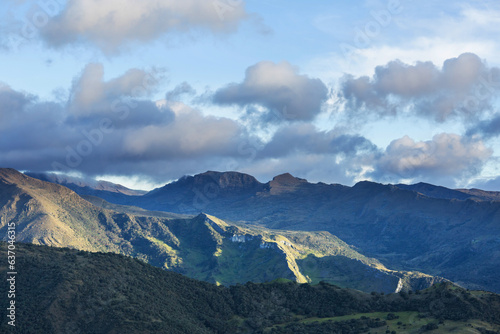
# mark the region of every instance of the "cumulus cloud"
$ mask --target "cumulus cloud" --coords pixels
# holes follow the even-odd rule
[[[15,91],[7,85],[0,82],[0,129],[5,128],[9,124],[8,122],[12,117],[12,110],[20,111],[24,109],[34,98],[34,97],[24,93]]]
[[[71,111],[78,115],[84,115],[101,112],[105,109],[109,109],[110,102],[116,99],[124,96],[135,97],[146,97],[156,86],[158,79],[151,74],[143,70],[137,69],[132,69],[120,76],[106,82],[104,80],[104,69],[102,64],[94,63],[86,66],[81,75],[74,81],[70,101]]]
[[[235,120],[204,115],[180,102],[156,102],[143,98],[135,98],[131,92],[136,87],[146,90],[143,78],[149,73],[139,70],[132,70],[114,79],[104,81],[102,67],[98,64],[91,64],[76,78],[67,103],[41,101],[36,97],[16,91],[6,85],[0,86],[0,131],[0,166],[8,166],[22,170],[78,172],[88,175],[141,175],[161,181],[191,172],[200,172],[200,168],[213,169],[215,164],[223,169],[235,159],[246,159],[248,154],[242,144],[256,140]]]
[[[439,180],[453,185],[453,181],[465,176],[473,176],[480,172],[484,164],[492,156],[492,151],[480,140],[464,137],[454,134],[443,133],[434,136],[432,140],[421,142],[417,142],[407,136],[393,141],[378,158],[371,176],[378,180],[397,181],[404,179],[431,180]]]
[[[309,78],[308,76],[299,74],[298,69],[287,62],[275,63],[267,61],[262,61],[248,68],[243,83],[233,83],[217,91],[214,95],[213,100],[216,104],[225,105],[238,105],[242,107],[260,106],[266,109],[261,116],[264,121],[276,121],[280,120],[293,121],[306,121],[311,120],[321,112],[321,106],[326,99],[328,91],[324,83],[319,79]]]
[[[4,84],[0,85],[0,165],[25,170],[79,172],[88,176],[107,175],[124,176],[139,175],[157,183],[173,179],[185,174],[201,172],[205,170],[237,170],[251,173],[264,180],[282,172],[287,172],[316,181],[337,182],[350,184],[364,176],[377,181],[390,181],[410,178],[448,184],[465,176],[475,176],[492,153],[477,136],[437,135],[430,141],[416,142],[406,136],[394,141],[383,152],[365,137],[334,128],[328,131],[320,130],[309,122],[284,122],[277,125],[266,142],[241,121],[222,117],[209,116],[177,100],[180,95],[195,92],[188,83],[182,83],[166,94],[167,100],[151,101],[151,93],[160,89],[152,71],[133,69],[114,78],[106,79],[101,64],[90,64],[75,78],[67,102],[43,101],[35,96],[15,90]],[[285,81],[271,75],[258,84],[273,88],[283,83],[297,85],[294,80],[314,80],[295,73]],[[385,90],[398,89],[385,84]],[[256,83],[256,78],[251,76],[248,82]]]
[[[350,135],[339,133],[335,131],[319,131],[314,125],[306,123],[297,123],[278,129],[271,139],[263,148],[258,157],[281,157],[298,153],[308,153],[334,155],[340,154],[350,156],[358,154],[359,151],[375,151],[377,147],[367,139],[358,135]]]
[[[146,99],[150,95],[157,90],[163,76],[163,71],[156,69],[149,71],[138,69],[131,69],[122,75],[107,81],[104,80],[104,69],[102,64],[95,63],[87,65],[80,76],[74,80],[67,108],[69,113],[67,122],[78,123],[86,122],[91,123],[106,117],[115,119],[114,127],[134,127],[145,125],[165,123],[173,119],[173,113],[167,109],[159,110],[156,104]]]
[[[491,102],[500,89],[500,68],[491,68],[476,55],[471,53],[464,53],[458,57],[446,60],[441,69],[430,62],[418,62],[412,66],[396,60],[385,65],[376,67],[375,74],[372,78],[365,76],[356,78],[350,75],[344,77],[340,94],[341,99],[345,102],[348,112],[358,116],[373,113],[377,115],[388,115],[403,114],[407,112],[421,116],[429,117],[441,122],[455,116],[470,118],[475,117],[492,109]]]
[[[124,46],[137,42],[149,42],[169,33],[176,32],[190,32],[196,30],[206,30],[216,33],[224,33],[236,30],[240,22],[248,16],[243,1],[232,1],[228,2],[220,0],[213,1],[193,0],[178,1],[174,0],[108,0],[104,1],[96,0],[68,0],[66,5],[59,14],[53,17],[40,31],[42,37],[47,44],[54,47],[61,47],[69,44],[88,43],[96,45],[107,53],[114,53]]]
[[[206,156],[237,156],[237,144],[249,134],[235,121],[225,118],[218,118],[210,116],[203,116],[200,112],[181,103],[176,103],[173,107],[176,114],[175,121],[168,124],[147,126],[128,133],[124,139],[124,151],[131,155],[141,159],[164,159],[164,157],[175,158],[200,158]]]

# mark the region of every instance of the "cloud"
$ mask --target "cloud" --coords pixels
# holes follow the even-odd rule
[[[472,127],[468,129],[467,134],[469,136],[480,135],[484,138],[491,138],[496,137],[500,135],[500,114],[495,114],[491,119],[481,121]]]
[[[296,123],[278,129],[269,142],[267,142],[258,156],[259,158],[266,157],[276,158],[291,155],[295,153],[308,153],[332,155],[342,154],[349,156],[358,154],[359,151],[375,151],[377,147],[364,137],[357,135],[350,135],[339,133],[335,131],[319,131],[314,125],[307,123]]]
[[[393,141],[385,151],[378,148],[367,138],[335,128],[328,131],[320,130],[309,122],[284,122],[275,126],[269,138],[264,140],[249,126],[240,120],[206,115],[175,99],[180,95],[194,92],[188,83],[182,83],[164,95],[170,100],[152,101],[150,94],[159,90],[154,71],[132,69],[114,78],[106,79],[102,65],[89,63],[75,79],[67,101],[42,101],[38,97],[17,91],[4,84],[0,88],[0,165],[37,172],[52,171],[78,172],[88,176],[108,175],[121,176],[139,176],[156,183],[174,179],[185,174],[199,173],[205,170],[237,170],[251,173],[264,180],[285,171],[315,181],[350,183],[369,176],[376,181],[389,181],[405,179],[416,179],[451,184],[462,178],[476,175],[491,155],[491,151],[475,136],[464,137],[443,133],[429,141],[417,142],[407,137]],[[398,91],[400,95],[418,91],[425,96],[426,91],[415,84],[408,89],[383,83],[381,87],[388,91]],[[266,85],[272,80],[281,81],[277,77],[265,78]],[[285,82],[293,83],[296,72]]]
[[[12,110],[23,110],[34,98],[34,97],[24,93],[14,91],[12,88],[7,85],[0,82],[0,129],[4,128],[10,123],[8,122],[12,117]]]
[[[135,86],[144,84],[142,78],[149,72],[136,69],[105,81],[102,64],[89,64],[75,79],[68,102],[42,102],[38,98],[13,90],[7,86],[2,86],[0,97],[9,108],[2,111],[2,117],[8,117],[9,121],[0,123],[0,165],[37,172],[50,171],[78,172],[88,176],[108,175],[125,176],[137,175],[156,182],[174,179],[185,174],[196,173],[209,169],[250,171],[260,177],[269,177],[288,166],[290,172],[317,180],[329,180],[333,177],[338,182],[349,182],[353,180],[352,171],[359,171],[359,155],[372,154],[376,147],[363,137],[334,131],[321,131],[310,124],[300,122],[284,123],[266,144],[239,121],[221,117],[208,116],[182,103],[174,100],[153,102],[145,98],[134,98],[131,92]],[[172,90],[179,93],[190,92],[189,84],[182,84]],[[274,171],[265,171],[265,165],[277,167]],[[114,101],[118,101],[118,112],[113,109]]]
[[[104,175],[139,175],[161,181],[192,172],[200,172],[199,168],[214,169],[214,165],[224,169],[236,160],[248,159],[247,143],[257,141],[240,123],[230,119],[208,116],[179,102],[161,101],[157,103],[146,98],[135,98],[133,92],[136,87],[141,91],[147,91],[143,78],[149,76],[149,72],[136,69],[110,80],[103,80],[102,64],[89,64],[74,81],[70,97],[67,102],[44,102],[33,96],[16,91],[6,85],[0,86],[0,160],[0,166],[9,166],[20,170],[78,172],[88,176]]]
[[[439,122],[443,122],[453,117],[463,117],[467,118],[476,117],[492,109],[492,100],[500,89],[500,69],[488,67],[477,55],[470,53],[463,53],[459,57],[446,60],[441,69],[430,62],[418,62],[412,66],[396,60],[375,68],[375,74],[372,78],[365,76],[356,78],[350,75],[345,76],[342,82],[340,96],[348,111],[354,115],[392,115],[409,113],[433,119]]]
[[[287,62],[275,63],[267,61],[262,61],[248,68],[243,83],[233,83],[215,92],[213,99],[214,103],[221,105],[238,105],[242,107],[260,106],[265,109],[261,115],[263,121],[277,121],[281,120],[292,121],[309,121],[321,112],[321,106],[327,98],[328,89],[321,80],[310,78],[308,76],[299,74],[297,69]]]
[[[138,69],[131,69],[124,74],[108,81],[104,81],[104,69],[102,64],[94,63],[86,66],[79,77],[74,80],[67,107],[68,111],[68,122],[77,123],[85,122],[90,123],[105,117],[115,119],[114,127],[134,127],[153,124],[159,124],[167,122],[173,119],[173,113],[166,109],[159,110],[155,103],[145,99],[157,90],[163,76],[163,71],[156,69],[149,71]]]
[[[181,103],[177,103],[172,106],[175,110],[176,117],[174,122],[168,124],[147,126],[128,133],[124,139],[124,152],[132,156],[142,159],[162,160],[166,157],[171,158],[195,159],[207,156],[237,156],[238,143],[249,135],[236,121],[225,118],[219,118],[211,116],[203,116],[200,112]]]
[[[500,176],[498,176],[498,177],[487,180],[482,180],[474,182],[473,184],[469,186],[469,188],[473,188],[480,189],[488,191],[500,191]]]
[[[458,180],[463,177],[477,175],[481,170],[484,164],[492,156],[492,151],[480,140],[464,137],[454,134],[443,133],[434,136],[432,140],[421,142],[416,142],[407,136],[393,141],[379,157],[375,163],[375,167],[370,176],[381,181],[398,181],[403,179],[418,180],[439,180],[443,183],[454,184],[454,180]]]
[[[53,47],[60,47],[72,44],[94,44],[108,54],[117,52],[123,47],[135,43],[150,42],[164,35],[178,32],[185,33],[197,30],[207,30],[213,33],[225,33],[235,31],[242,20],[247,19],[244,1],[229,1],[217,0],[213,1],[195,0],[185,0],[181,1],[171,0],[108,0],[104,1],[94,0],[68,0],[66,6],[44,26],[40,30],[41,36],[46,43]]]
[[[178,101],[181,96],[185,95],[189,95],[191,96],[196,94],[196,90],[188,83],[187,82],[183,82],[175,87],[174,89],[166,93],[166,100],[169,101]]]

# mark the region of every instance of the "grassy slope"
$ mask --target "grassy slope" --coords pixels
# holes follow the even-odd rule
[[[87,252],[17,243],[17,285],[16,309],[18,333],[190,333],[284,333],[297,332],[304,333],[331,332],[344,328],[346,333],[368,333],[367,320],[359,319],[363,316],[388,322],[369,329],[372,333],[385,333],[387,327],[402,332],[414,333],[422,326],[430,322],[444,321],[440,332],[474,332],[470,326],[499,331],[500,327],[500,296],[480,291],[471,293],[450,284],[441,284],[415,294],[372,295],[324,284],[314,286],[281,280],[272,283],[239,285],[226,288],[187,278],[175,273],[159,269],[133,259],[119,255]],[[5,331],[7,317],[0,318],[0,330]],[[386,320],[388,312],[398,315],[399,320]],[[0,295],[6,295],[7,284],[1,284]],[[7,298],[1,298],[0,307],[5,310]],[[0,243],[0,252],[5,253],[7,244]],[[0,262],[0,271],[5,272],[8,268]]]
[[[88,198],[92,203],[83,199],[67,188],[28,177],[13,170],[0,170],[0,214],[2,218],[0,233],[6,236],[6,226],[9,221],[16,221],[18,241],[61,247],[70,247],[83,250],[110,252],[133,256],[159,267],[174,270],[200,280],[228,285],[250,281],[263,282],[281,277],[295,280],[302,283],[324,281],[369,292],[373,291],[394,292],[401,276],[404,289],[423,288],[433,282],[433,278],[418,274],[416,279],[408,279],[408,273],[390,271],[374,259],[367,258],[336,237],[326,232],[277,231],[254,227],[232,226],[213,216],[201,215],[196,217],[146,211],[137,208],[113,205],[95,198]],[[231,241],[234,235],[249,238],[247,242]]]
[[[400,270],[420,271],[447,278],[474,289],[485,289],[500,292],[500,282],[497,278],[500,274],[500,201],[487,201],[432,198],[413,191],[401,189],[395,186],[361,182],[352,187],[338,185],[312,184],[290,177],[281,177],[266,184],[244,188],[244,196],[239,196],[241,189],[229,188],[217,180],[228,173],[217,173],[211,179],[204,173],[166,186],[137,199],[135,204],[144,208],[187,213],[197,212],[199,208],[193,205],[199,194],[196,189],[213,189],[215,195],[203,204],[203,211],[228,220],[257,224],[274,229],[322,231],[329,231],[350,244],[360,248],[363,254],[377,258],[387,266]],[[440,189],[447,192],[457,194],[452,190]]]

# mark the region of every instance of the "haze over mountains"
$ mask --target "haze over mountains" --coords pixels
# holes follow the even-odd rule
[[[328,231],[367,256],[378,259],[389,268],[422,272],[436,276],[441,276],[468,287],[500,292],[500,283],[497,278],[500,272],[500,202],[490,200],[496,196],[494,192],[483,192],[476,190],[453,190],[426,184],[419,184],[411,186],[397,185],[385,185],[369,182],[361,182],[352,187],[319,183],[312,184],[287,174],[281,175],[264,184],[249,175],[233,172],[207,172],[199,175],[185,177],[141,196],[120,195],[114,199],[115,203],[137,206],[146,209],[185,214],[196,214],[204,212],[229,221],[252,224],[267,228],[306,231]]]

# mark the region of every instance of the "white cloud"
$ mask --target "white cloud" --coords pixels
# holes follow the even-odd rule
[[[348,112],[354,115],[366,114],[385,115],[403,114],[409,112],[413,114],[432,118],[441,122],[453,117],[477,118],[491,110],[495,95],[500,89],[500,68],[489,68],[477,55],[470,53],[465,53],[456,58],[446,59],[441,69],[430,62],[418,62],[414,65],[410,65],[397,61],[392,61],[384,66],[377,66],[373,77],[364,76],[356,78],[351,75],[346,76],[343,80],[340,95],[346,103]]]
[[[232,1],[228,2],[220,0],[211,1],[197,0],[184,0],[180,1],[172,0],[108,0],[104,1],[96,0],[68,0],[67,4],[60,14],[51,19],[41,30],[42,37],[49,46],[58,47],[78,43],[93,43],[107,53],[113,53],[119,51],[122,46],[137,42],[149,42],[169,33],[176,32],[189,32],[200,29],[207,30],[214,33],[229,32],[236,30],[239,23],[247,17],[244,1]]]
[[[298,69],[287,62],[275,63],[268,61],[262,61],[248,68],[243,83],[233,83],[217,91],[214,96],[214,102],[221,105],[233,105],[248,106],[256,105],[266,108],[261,120],[268,122],[279,120],[291,121],[300,120],[298,121],[311,120],[321,112],[322,103],[326,101],[328,92],[327,88],[321,80],[299,74]]]
[[[449,6],[445,7],[448,12],[443,11],[443,6],[435,2],[431,4],[409,4],[405,3],[403,12],[394,19],[394,24],[382,29],[378,35],[370,38],[368,43],[359,46],[353,39],[346,39],[334,44],[335,48],[329,53],[314,57],[305,68],[308,72],[318,76],[325,81],[340,78],[345,72],[357,76],[372,75],[375,67],[396,59],[408,64],[412,64],[422,60],[430,61],[436,64],[441,64],[447,59],[463,53],[472,52],[484,59],[490,59],[492,66],[500,66],[497,55],[500,51],[500,44],[497,37],[500,33],[500,7],[497,1],[478,1],[463,4],[455,3],[456,10]],[[348,51],[344,54],[340,45],[352,45],[353,49]],[[435,6],[432,13],[425,13],[425,6]]]
[[[134,156],[144,160],[156,160],[182,158],[200,158],[204,156],[228,156],[237,155],[238,144],[245,139],[245,132],[236,121],[225,118],[218,118],[210,116],[204,116],[198,111],[180,103],[176,103],[174,107],[176,116],[174,121],[168,124],[150,125],[130,132],[125,136],[123,149],[127,155]]]
[[[454,185],[454,183],[462,178],[478,175],[486,162],[492,156],[492,150],[485,146],[481,140],[464,137],[454,134],[443,133],[435,136],[432,140],[417,142],[407,136],[393,141],[375,163],[375,168],[371,175],[377,180],[383,180],[397,182],[404,179],[415,180],[428,180],[439,181],[443,184]]]

